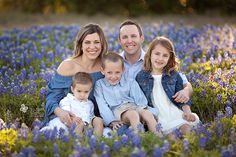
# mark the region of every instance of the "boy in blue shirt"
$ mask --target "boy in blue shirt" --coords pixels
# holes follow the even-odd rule
[[[160,135],[156,130],[157,121],[155,119],[153,115],[157,116],[157,113],[154,108],[149,107],[147,104],[147,100],[136,81],[128,79],[123,76],[124,68],[124,63],[122,57],[116,53],[110,52],[103,57],[102,62],[102,69],[101,71],[105,77],[97,81],[95,87],[94,95],[96,99],[100,113],[104,121],[105,125],[110,127],[113,129],[117,129],[123,125],[123,124],[127,124],[131,126],[134,130],[137,130],[138,125],[142,122],[146,123],[150,131],[156,133],[154,134]]]

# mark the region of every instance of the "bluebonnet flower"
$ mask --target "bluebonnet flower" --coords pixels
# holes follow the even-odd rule
[[[131,153],[131,157],[145,157],[146,156],[146,152],[143,150],[138,149],[140,148],[134,148],[133,152]]]
[[[144,126],[144,125],[140,123],[140,125],[139,123],[137,127],[138,131],[139,132],[144,132],[145,131]]]
[[[221,111],[217,111],[217,116],[216,114],[215,120],[217,121],[221,120],[224,116],[223,112]]]
[[[120,140],[123,146],[124,146],[128,145],[129,139],[127,135],[122,135]]]
[[[104,157],[108,155],[109,157],[110,153],[110,147],[108,145],[104,144],[100,146],[100,151],[101,149],[102,154],[105,154],[103,155]]]
[[[69,129],[69,133],[74,139],[78,138],[78,135],[76,133],[76,124],[74,123],[69,127],[68,131]],[[88,129],[87,128],[87,130],[88,130]]]
[[[27,139],[28,137],[29,128],[25,125],[27,124],[22,123],[21,127],[18,132],[18,135],[20,138]]]
[[[183,141],[183,149],[184,153],[188,153],[190,151],[190,147],[188,139],[185,138]]]
[[[162,128],[161,123],[158,123],[156,126],[156,131],[161,133],[162,132]]]
[[[34,127],[32,131],[32,141],[33,143],[37,143],[39,141],[40,137],[40,131],[38,127]]]
[[[85,134],[87,138],[88,136],[88,138],[92,136],[93,134],[93,128],[90,128],[90,127],[86,129]]]
[[[232,118],[233,116],[233,111],[231,107],[229,106],[228,106],[224,109],[226,109],[226,113],[225,114],[227,118]]]
[[[174,135],[175,139],[178,139],[183,137],[183,136],[180,130],[178,129],[173,129],[175,130],[171,133]]]
[[[47,88],[43,87],[42,87],[40,91],[40,98],[43,99],[44,99],[47,93]]]
[[[59,153],[59,148],[57,144],[55,142],[53,146],[53,151],[54,157],[59,157],[60,156]]]
[[[198,144],[200,148],[205,148],[207,144],[207,140],[206,137],[202,136],[199,138]]]
[[[162,152],[165,153],[169,151],[171,147],[170,143],[166,140],[164,140],[163,146],[161,148]]]
[[[134,134],[131,138],[132,147],[135,147],[140,148],[141,146],[141,140],[139,135],[138,134]]]
[[[89,143],[90,147],[92,150],[96,149],[97,141],[96,142],[96,138],[93,134],[89,139]]]
[[[233,157],[231,153],[228,149],[222,149],[221,153],[222,157]]]
[[[28,146],[30,147],[22,148],[22,149],[18,156],[19,157],[30,157],[28,156],[32,157],[36,157],[35,148],[32,147],[32,146]]]
[[[161,148],[160,150],[160,147],[155,147],[152,154],[152,157],[163,157],[163,153],[164,154]]]
[[[116,140],[113,142],[112,149],[114,151],[119,151],[122,146],[120,141]]]
[[[220,138],[223,134],[224,130],[224,126],[223,125],[219,120],[216,124],[216,134],[217,138]]]

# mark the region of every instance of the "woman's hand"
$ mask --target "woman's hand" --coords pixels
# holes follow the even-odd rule
[[[83,120],[79,117],[72,117],[72,123],[78,124],[83,123]]]
[[[121,127],[124,123],[121,121],[114,121],[110,123],[109,127],[113,129],[111,130],[116,130]]]
[[[58,107],[54,110],[55,115],[58,117],[59,117],[60,120],[68,127],[70,127],[72,123],[72,119],[75,117],[76,117],[72,112],[68,111],[66,111]]]

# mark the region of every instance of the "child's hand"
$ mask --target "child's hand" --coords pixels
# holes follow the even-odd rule
[[[113,121],[112,123],[111,121],[110,128],[112,128],[113,131],[115,129],[116,130],[122,126],[123,124],[123,122],[121,121]]]
[[[194,122],[196,119],[196,117],[194,116],[195,115],[190,112],[184,112],[183,115],[183,119],[187,120],[185,121]]]

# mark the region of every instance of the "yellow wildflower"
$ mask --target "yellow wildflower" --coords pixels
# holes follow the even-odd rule
[[[9,130],[8,128],[6,129],[0,130],[0,152],[4,152],[3,153],[6,151],[9,151],[14,147],[17,136],[17,131],[11,128]]]
[[[233,126],[236,127],[236,115],[235,113],[232,119]]]

